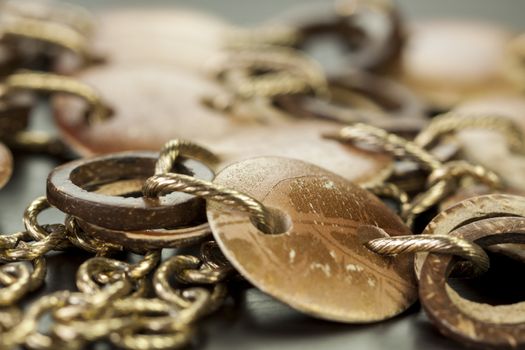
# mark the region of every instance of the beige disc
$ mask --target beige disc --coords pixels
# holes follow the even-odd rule
[[[215,238],[226,257],[243,276],[258,288],[298,310],[323,319],[353,323],[364,323],[383,320],[403,312],[417,299],[417,289],[412,268],[412,258],[407,255],[386,258],[373,253],[364,247],[358,228],[363,225],[377,225],[392,235],[405,235],[411,232],[395,214],[374,196],[340,177],[308,163],[291,159],[274,157],[263,157],[250,159],[230,166],[219,173],[214,182],[220,185],[235,189],[254,197],[270,208],[280,219],[281,234],[265,234],[257,229],[248,217],[230,211],[218,203],[208,205],[208,220]]]
[[[402,79],[416,91],[422,94],[425,99],[436,107],[441,108],[448,108],[470,96],[486,91],[503,90],[511,89],[510,84],[503,78],[503,68],[508,43],[511,38],[511,34],[503,28],[488,23],[465,20],[434,20],[413,24],[410,30],[407,43],[402,54],[401,65]]]
[[[361,151],[321,137],[322,132],[336,132],[341,126],[335,123],[318,121],[307,121],[299,119],[270,118],[263,120],[238,117],[217,112],[203,105],[201,100],[205,96],[212,96],[222,93],[220,87],[206,79],[173,67],[131,66],[107,66],[85,71],[79,78],[97,89],[115,112],[108,121],[88,125],[84,120],[85,105],[77,99],[69,96],[61,96],[55,99],[54,105],[56,122],[67,142],[82,155],[103,154],[131,150],[159,150],[169,140],[179,138],[201,143],[221,157],[223,166],[235,161],[255,156],[270,155],[286,156],[311,162],[335,172],[351,180],[360,181],[381,180],[389,174],[392,168],[392,160],[389,156]]]
[[[213,140],[226,137],[238,127],[244,127],[249,121],[238,122],[229,116],[217,112],[203,105],[201,99],[206,96],[213,96],[222,92],[221,87],[206,79],[174,67],[163,67],[127,65],[105,66],[89,70],[79,75],[79,79],[95,88],[115,112],[108,121],[88,125],[84,119],[86,105],[81,100],[68,96],[60,96],[55,99],[54,105],[56,121],[64,136],[76,150],[83,155],[111,153],[126,150],[159,150],[166,141],[175,138],[183,138],[196,141]]]
[[[479,129],[469,129],[459,133],[458,137],[465,157],[470,161],[474,163],[480,164],[499,174],[510,189],[518,191],[525,191],[525,179],[522,177],[525,172],[525,155],[512,152],[504,136],[498,132]],[[499,116],[513,120],[525,134],[525,98],[518,94],[497,94],[495,95],[488,95],[475,99],[470,100],[460,105],[454,110],[461,114],[474,115],[480,115]]]
[[[9,150],[1,143],[0,144],[0,188],[4,187],[7,182],[9,179],[12,173],[13,167],[13,161],[12,156]]]
[[[209,147],[222,159],[220,168],[238,161],[259,156],[278,156],[296,159],[311,163],[333,172],[347,179],[357,183],[372,182],[380,182],[386,179],[393,171],[393,159],[388,155],[375,152],[369,152],[331,139],[323,138],[322,133],[335,133],[341,126],[337,124],[311,120],[299,122],[295,121],[285,126],[256,127],[210,143]]]
[[[96,30],[90,41],[92,45],[92,51],[103,57],[110,64],[143,64],[172,65],[194,71],[204,71],[204,64],[221,50],[225,32],[231,27],[225,22],[215,17],[193,10],[181,8],[138,8],[115,9],[101,12],[96,15],[98,21]],[[68,61],[63,59],[58,69],[62,71],[70,71],[80,63],[69,57]]]

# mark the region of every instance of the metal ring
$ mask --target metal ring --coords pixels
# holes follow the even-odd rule
[[[200,220],[204,220],[204,200],[182,193],[175,193],[162,197],[157,200],[147,200],[143,198],[121,197],[123,189],[129,188],[140,193],[142,184],[145,179],[153,175],[158,154],[153,152],[127,152],[84,160],[75,161],[56,168],[49,176],[47,183],[47,194],[49,202],[60,210],[71,215],[78,217],[92,224],[106,228],[118,230],[143,230],[192,225]],[[211,181],[214,175],[212,171],[204,164],[194,160],[186,159],[177,164],[178,170],[194,176],[199,179]],[[134,181],[132,185],[117,182],[124,179]],[[99,193],[92,191],[98,187]]]

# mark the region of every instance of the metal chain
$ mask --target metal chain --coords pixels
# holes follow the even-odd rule
[[[441,166],[441,162],[434,156],[413,142],[405,139],[380,128],[365,124],[359,123],[350,126],[344,127],[335,135],[325,135],[326,137],[333,138],[342,142],[351,142],[355,144],[364,143],[367,147],[372,147],[391,154],[398,158],[405,159],[409,159],[419,164],[426,170],[435,170]]]
[[[260,202],[252,197],[238,191],[221,186],[208,181],[181,174],[167,174],[163,175],[156,175],[147,179],[143,187],[143,193],[146,198],[154,199],[159,196],[174,192],[182,192],[194,195],[223,204],[228,207],[247,213],[251,216],[261,230],[268,233],[272,233],[271,216],[267,208]]]
[[[525,151],[525,136],[521,130],[513,120],[501,116],[483,115],[475,115],[463,114],[454,112],[444,114],[434,117],[429,125],[418,134],[414,140],[415,143],[422,148],[426,148],[435,143],[441,138],[445,136],[469,129],[482,129],[494,131],[501,133],[505,138],[513,150],[521,153]]]
[[[363,124],[356,124],[341,129],[337,135],[326,135],[343,142],[350,142],[368,147],[372,147],[387,152],[400,159],[409,159],[416,162],[425,169],[430,171],[427,188],[418,194],[410,201],[402,207],[401,216],[409,226],[412,226],[416,217],[438,203],[457,189],[462,178],[469,177],[473,178],[488,185],[492,188],[501,188],[500,178],[493,172],[479,165],[473,165],[464,161],[443,163],[427,151],[422,148],[417,144],[379,128]]]
[[[367,248],[380,255],[392,255],[412,253],[420,253],[424,252],[448,254],[455,255],[468,261],[468,263],[463,262],[456,265],[455,272],[473,275],[482,274],[489,269],[490,263],[488,255],[479,245],[461,238],[449,235],[435,235],[429,234],[389,237],[387,233],[379,227],[373,226],[366,226],[365,230],[372,230],[385,238],[373,239],[364,243]]]

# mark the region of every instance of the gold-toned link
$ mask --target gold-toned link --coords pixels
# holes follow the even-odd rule
[[[479,165],[473,165],[464,161],[443,163],[431,154],[415,143],[376,127],[363,124],[357,124],[343,128],[337,135],[325,135],[327,137],[346,142],[363,143],[368,147],[373,147],[389,153],[399,158],[413,160],[430,172],[428,187],[425,191],[419,193],[408,203],[402,207],[401,216],[409,226],[413,225],[416,216],[424,212],[438,203],[456,189],[462,178],[469,177],[486,184],[493,188],[498,188],[502,185],[499,177],[493,172]]]
[[[210,182],[186,175],[169,173],[164,175],[156,175],[147,179],[143,187],[143,193],[146,198],[153,199],[171,192],[182,192],[194,195],[223,204],[228,207],[248,213],[263,232],[269,233],[273,232],[270,215],[268,209],[261,203],[255,199],[247,195],[237,191],[220,186]]]
[[[4,18],[0,26],[0,38],[10,36],[27,38],[51,44],[67,49],[88,61],[90,60],[90,55],[87,38],[77,31],[66,25],[56,22],[32,18],[27,18],[16,16],[8,16],[8,18]]]
[[[525,136],[519,127],[511,119],[499,116],[487,115],[474,115],[451,112],[434,117],[429,125],[418,134],[414,141],[418,145],[424,149],[439,141],[442,137],[468,129],[482,129],[499,132],[503,135],[513,150],[521,153],[525,152]]]
[[[407,209],[405,209],[409,203],[409,198],[407,193],[403,191],[397,186],[393,183],[383,182],[384,183],[372,184],[365,184],[362,186],[363,188],[379,197],[385,197],[393,199],[397,201],[400,206],[402,212]]]
[[[387,237],[370,240],[364,244],[367,248],[378,254],[385,255],[390,255],[425,252],[433,253],[450,254],[455,255],[464,259],[468,260],[469,264],[459,264],[456,272],[461,273],[467,273],[480,274],[485,272],[489,269],[490,263],[488,255],[479,245],[461,238],[449,235],[415,235],[390,237],[380,228],[372,226],[366,228],[376,230],[382,235]]]
[[[88,103],[89,107],[89,113],[87,116],[87,121],[92,123],[99,122],[106,120],[111,116],[112,112],[109,106],[103,100],[97,91],[90,86],[80,81],[70,77],[50,73],[22,71],[8,76],[3,83],[5,88],[4,94],[19,90],[26,91],[32,91],[48,93],[65,93],[80,97]]]
[[[360,123],[350,126],[344,127],[335,135],[325,135],[325,137],[332,138],[343,142],[362,143],[393,155],[400,158],[408,158],[418,163],[427,170],[434,170],[440,167],[441,163],[437,158],[414,143],[396,135],[389,133],[383,129]]]
[[[256,97],[270,97],[287,94],[314,93],[320,96],[329,96],[327,79],[321,67],[315,60],[300,51],[290,48],[267,45],[253,45],[248,47],[243,46],[231,48],[231,51],[219,57],[212,66],[212,74],[223,79],[227,87],[233,91],[236,95],[244,99],[250,99]],[[266,74],[257,75],[261,71]]]
[[[470,177],[486,185],[492,189],[501,189],[503,186],[500,177],[492,171],[480,165],[474,165],[461,160],[459,161],[451,161],[444,164],[439,168],[433,171],[430,175],[428,179],[429,184],[432,185],[440,181],[449,181],[466,177]]]
[[[158,175],[164,174],[170,172],[178,158],[180,157],[196,159],[205,163],[213,165],[219,160],[216,155],[204,147],[191,141],[176,139],[168,142],[163,146],[155,166],[155,174]]]

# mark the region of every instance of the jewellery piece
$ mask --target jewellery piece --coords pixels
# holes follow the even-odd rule
[[[405,47],[401,56],[401,69],[402,81],[419,93],[435,108],[445,110],[474,95],[488,92],[512,90],[511,86],[502,75],[506,46],[510,39],[510,33],[502,28],[482,22],[466,21],[437,20],[413,24],[410,29]]]
[[[442,333],[470,346],[512,349],[522,347],[525,343],[525,303],[521,302],[509,305],[502,305],[494,306],[487,304],[477,303],[463,298],[447,284],[447,278],[456,261],[453,256],[441,254],[429,254],[422,267],[420,281],[420,297],[421,303],[429,317]],[[525,244],[525,219],[521,217],[506,217],[504,218],[492,218],[479,221],[458,228],[452,231],[450,235],[463,238],[485,247],[503,243]]]
[[[51,21],[29,16],[25,17],[4,11],[0,17],[0,45],[5,46],[8,50],[12,50],[15,57],[18,57],[18,61],[14,62],[14,68],[30,68],[41,67],[42,63],[47,64],[47,60],[51,61],[49,69],[53,70],[52,65],[58,60],[71,54],[84,64],[92,62],[94,58],[88,48],[88,38],[74,29],[67,25],[56,21]]]
[[[345,73],[339,73],[329,80],[329,100],[318,96],[304,95],[285,95],[275,97],[276,104],[292,116],[313,117],[334,120],[345,124],[350,123],[361,122],[380,127],[392,132],[408,134],[414,134],[420,131],[427,123],[424,106],[414,94],[404,86],[386,78],[379,77],[370,73],[354,71]]]
[[[481,220],[494,217],[525,217],[525,197],[503,194],[490,194],[467,199],[456,204],[446,209],[433,218],[431,222],[427,225],[422,234],[428,234],[447,235],[454,230],[469,223],[475,223]],[[427,253],[420,253],[415,256],[414,265],[417,277],[421,276],[421,269],[427,257]],[[513,255],[512,249],[510,249],[508,254]],[[500,252],[505,253],[504,248]]]
[[[218,53],[222,48],[222,38],[231,26],[220,19],[200,12],[176,8],[155,10],[143,8],[139,9],[125,8],[112,11],[104,11],[97,15],[97,26],[90,41],[92,46],[90,50],[106,58],[107,62],[112,64],[151,65],[163,65],[174,66],[195,72],[203,72],[203,63]],[[62,72],[70,72],[74,67],[80,65],[69,59],[58,62],[57,71]]]
[[[13,167],[13,161],[12,156],[9,150],[0,142],[0,188],[4,187],[4,186],[8,181],[11,176]]]
[[[349,1],[345,0],[336,2],[331,6],[316,4],[293,9],[283,16],[280,22],[296,30],[293,45],[307,51],[318,42],[322,42],[326,37],[338,39],[346,52],[339,60],[339,67],[350,65],[354,68],[372,70],[385,68],[394,62],[398,56],[402,41],[402,27],[400,17],[397,9],[392,2],[387,0],[369,1]]]
[[[68,214],[76,216],[92,224],[115,230],[145,230],[165,228],[194,224],[203,219],[204,209],[202,200],[185,194],[175,194],[160,198],[157,202],[143,200],[141,193],[141,187],[144,180],[154,174],[155,164],[158,154],[146,152],[116,154],[97,158],[75,161],[58,167],[49,175],[47,185],[47,194],[49,202],[60,210]],[[213,172],[205,165],[197,161],[189,159],[182,162],[177,169],[184,173],[209,181],[213,178]]]
[[[202,97],[221,94],[222,90],[210,81],[172,67],[143,67],[132,70],[124,66],[107,66],[88,71],[81,75],[82,81],[93,86],[106,101],[111,101],[112,117],[102,123],[85,124],[83,117],[85,113],[82,104],[71,97],[57,97],[55,103],[55,120],[68,144],[82,155],[103,154],[136,149],[157,150],[166,142],[174,138],[189,139],[203,144],[219,155],[222,166],[250,157],[269,154],[296,158],[311,162],[340,174],[348,179],[358,181],[384,178],[391,170],[391,157],[360,151],[335,141],[322,138],[320,133],[334,129],[336,124],[330,122],[312,121],[264,115],[266,119],[244,118],[219,112],[208,108],[201,101]],[[148,103],[150,95],[154,95],[155,99]],[[173,91],[178,91],[174,99]],[[252,114],[260,114],[252,110]]]
[[[415,301],[416,287],[409,257],[384,258],[369,251],[364,247],[357,229],[363,225],[377,225],[393,236],[411,234],[409,230],[396,215],[374,196],[340,177],[310,164],[291,159],[272,157],[263,157],[248,160],[231,165],[219,173],[214,181],[215,185],[237,190],[259,200],[266,209],[272,225],[272,233],[266,234],[255,226],[256,222],[247,217],[234,212],[225,212],[220,203],[208,202],[208,219],[214,236],[226,257],[243,276],[260,289],[295,308],[310,315],[331,320],[354,323],[364,323],[382,320],[401,313]]]
[[[80,74],[79,80],[95,88],[105,100],[110,101],[113,112],[112,118],[106,122],[95,125],[84,124],[85,106],[75,99],[65,96],[57,96],[54,104],[55,120],[68,144],[82,155],[104,154],[128,150],[158,150],[168,141],[174,138],[190,139],[199,142],[206,140],[215,140],[228,137],[238,129],[245,128],[247,124],[258,122],[244,119],[240,121],[206,107],[201,100],[204,96],[211,96],[223,93],[222,89],[211,81],[174,67],[134,66],[105,66],[98,68],[93,68]]]
[[[525,191],[525,182],[521,175],[525,169],[525,148],[519,146],[506,133],[502,133],[493,127],[487,128],[470,128],[456,133],[456,138],[460,143],[463,156],[470,161],[480,164],[498,173],[511,191]],[[492,115],[508,121],[514,124],[515,133],[522,139],[525,132],[525,124],[522,117],[525,112],[525,98],[518,94],[497,94],[467,101],[455,108],[456,113],[475,116]]]
[[[168,248],[177,248],[196,244],[211,236],[211,231],[208,224],[204,223],[196,226],[178,228],[174,229],[157,229],[133,231],[125,230],[114,230],[91,224],[83,220],[77,218],[76,222],[83,232],[99,240],[121,245],[127,249],[139,252]]]
[[[348,180],[358,183],[379,183],[385,180],[391,173],[393,169],[393,160],[389,155],[373,152],[368,152],[335,140],[324,138],[321,134],[337,131],[338,127],[330,123],[312,120],[307,120],[280,127],[261,127],[251,129],[214,142],[203,142],[218,155],[220,160],[219,169],[238,161],[259,156],[272,155],[302,160],[316,165],[338,174]]]

